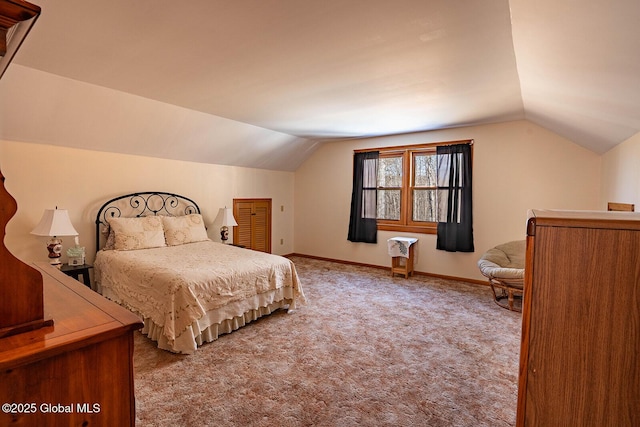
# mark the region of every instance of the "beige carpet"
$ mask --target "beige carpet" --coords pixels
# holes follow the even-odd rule
[[[510,426],[515,424],[515,415],[521,315],[496,306],[492,300],[490,288],[419,276],[406,280],[400,277],[391,278],[388,271],[294,257],[309,304],[293,312],[278,311],[199,349],[194,356],[175,355],[155,348],[148,339],[136,332],[134,361],[137,416],[137,426]]]

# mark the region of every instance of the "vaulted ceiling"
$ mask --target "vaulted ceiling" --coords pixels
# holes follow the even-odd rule
[[[14,60],[15,67],[0,83],[0,96],[15,96],[8,86],[56,81],[57,92],[42,91],[42,98],[60,97],[68,100],[13,101],[0,112],[13,117],[0,128],[0,138],[41,141],[35,129],[18,129],[20,105],[32,115],[44,117],[55,112],[57,127],[68,121],[70,129],[47,142],[93,149],[294,171],[318,143],[325,140],[393,134],[505,121],[526,118],[600,154],[640,131],[640,3],[636,0],[303,0],[133,0],[34,0],[43,12]],[[76,127],[82,138],[73,139],[72,116],[86,117],[86,109],[94,112],[90,121],[101,129]],[[115,123],[128,132],[107,137],[97,136],[109,127],[100,120]]]

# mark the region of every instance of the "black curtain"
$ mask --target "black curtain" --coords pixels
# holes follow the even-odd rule
[[[377,175],[379,152],[377,151],[357,153],[354,154],[353,179],[353,184],[350,221],[349,225],[348,240],[354,242],[377,243]]]
[[[472,181],[471,144],[456,144],[458,145],[440,146],[436,147],[438,181],[437,200],[438,206],[437,249],[453,252],[457,251],[464,252],[474,252],[472,210]]]

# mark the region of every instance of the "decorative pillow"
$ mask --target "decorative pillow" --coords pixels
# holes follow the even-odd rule
[[[162,221],[162,217],[158,216],[146,216],[148,217],[125,218],[113,218],[109,219],[109,224],[115,235],[114,249],[123,251],[150,248],[161,247],[166,246]]]
[[[167,245],[172,246],[201,241],[209,240],[202,216],[199,214],[191,214],[189,215],[174,217],[164,216],[163,219],[164,234]]]
[[[101,233],[104,239],[106,239],[104,246],[100,249],[105,251],[110,250],[114,250],[115,242],[115,235],[111,227],[107,224],[108,225],[104,225],[101,229]]]
[[[112,228],[108,226],[109,231],[107,237],[106,243],[102,249],[105,250],[114,250],[115,248],[115,234]]]

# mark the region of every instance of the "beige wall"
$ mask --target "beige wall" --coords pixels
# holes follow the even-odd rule
[[[578,209],[602,209],[600,185],[601,157],[527,121],[517,121],[508,123],[325,144],[294,173],[177,161],[0,140],[0,168],[5,176],[7,189],[19,203],[18,212],[7,227],[6,244],[15,255],[26,261],[46,259],[43,239],[29,234],[45,209],[57,206],[69,210],[73,224],[80,233],[81,244],[88,248],[90,262],[94,245],[94,216],[101,203],[112,197],[128,192],[147,190],[160,190],[183,194],[199,202],[213,239],[219,239],[218,228],[213,223],[219,207],[230,206],[234,197],[273,197],[273,252],[279,254],[298,253],[385,266],[389,264],[385,241],[394,233],[380,232],[377,246],[346,241],[350,205],[353,149],[465,139],[474,139],[474,225],[476,252],[469,254],[436,251],[434,235],[419,235],[417,270],[436,274],[481,279],[476,267],[477,258],[488,248],[505,241],[524,238],[527,209],[534,208]],[[639,152],[640,141],[633,140],[619,146],[621,152],[616,161],[625,160],[627,146]],[[612,163],[614,150],[607,155]],[[625,170],[634,170],[631,162]]]
[[[490,247],[507,241],[525,238],[527,211],[532,208],[559,209],[595,209],[599,208],[601,158],[596,154],[525,120],[506,123],[386,137],[328,143],[315,152],[295,173],[295,253],[386,266],[390,263],[385,242],[396,233],[382,231],[378,233],[378,245],[347,242],[352,179],[353,149],[469,139],[474,139],[474,221],[475,253],[451,253],[435,250],[435,235],[418,235],[418,258],[416,269],[422,272],[475,279],[482,279],[476,266],[477,259]]]
[[[100,152],[38,144],[0,141],[0,169],[5,177],[6,188],[18,203],[18,211],[7,226],[5,244],[14,255],[26,262],[46,259],[45,238],[29,234],[38,222],[44,209],[57,207],[68,209],[73,225],[80,234],[80,244],[86,247],[89,262],[93,260],[95,243],[94,217],[102,203],[115,196],[136,191],[166,191],[184,195],[199,203],[212,240],[220,241],[219,226],[213,224],[219,208],[232,205],[233,198],[273,198],[273,252],[279,254],[293,253],[293,199],[294,173],[207,164]],[[64,252],[73,239],[66,238]]]
[[[636,205],[636,211],[640,210],[640,132],[632,137],[618,145],[603,155],[602,192],[601,206],[606,207],[607,202],[631,203]]]

